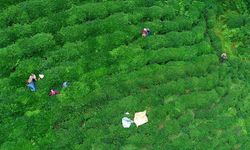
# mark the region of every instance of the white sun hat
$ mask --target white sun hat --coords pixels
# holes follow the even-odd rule
[[[43,74],[39,74],[39,78],[43,79],[44,77],[44,75]]]

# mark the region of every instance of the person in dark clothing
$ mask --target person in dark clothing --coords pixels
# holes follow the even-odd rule
[[[220,58],[221,62],[223,62],[227,60],[227,54],[226,53],[222,53]]]

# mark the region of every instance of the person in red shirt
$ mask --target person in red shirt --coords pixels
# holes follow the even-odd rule
[[[59,92],[57,90],[51,89],[49,96],[53,96],[59,94]]]
[[[150,29],[148,28],[144,28],[142,31],[142,37],[147,37],[150,33]]]

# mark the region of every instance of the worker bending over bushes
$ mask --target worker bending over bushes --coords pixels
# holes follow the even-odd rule
[[[221,62],[223,62],[227,60],[227,54],[226,53],[222,53],[220,58]]]
[[[36,86],[35,82],[37,81],[35,74],[31,74],[29,77],[29,79],[27,81],[27,87],[33,92],[37,91],[36,90]]]
[[[146,37],[150,35],[150,29],[148,28],[144,28],[142,31],[142,37]]]

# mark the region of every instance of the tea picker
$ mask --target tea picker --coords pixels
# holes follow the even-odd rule
[[[28,88],[33,92],[37,91],[36,90],[36,86],[35,82],[37,81],[35,74],[31,74],[29,77],[29,79],[27,81],[28,84],[27,85]]]
[[[63,82],[62,86],[63,88],[67,88],[69,85],[69,83],[67,82]]]
[[[59,91],[52,89],[51,88],[49,96],[54,96],[60,93],[59,92]]]
[[[150,29],[148,28],[144,28],[142,31],[142,37],[148,37],[146,36],[150,35]]]
[[[226,53],[222,53],[220,58],[221,62],[223,62],[227,60],[228,58]]]
[[[132,120],[127,117],[123,117],[122,120],[122,126],[125,128],[129,128],[130,127],[132,123],[134,123]]]

